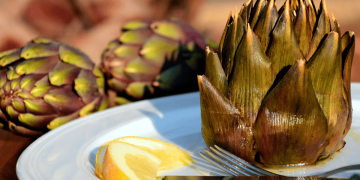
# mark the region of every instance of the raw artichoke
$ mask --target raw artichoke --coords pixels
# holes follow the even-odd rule
[[[74,119],[85,116],[93,112],[102,110],[107,108],[108,101],[104,95],[104,78],[99,68],[82,52],[70,46],[44,38],[36,38],[21,48],[7,51],[0,53],[0,94],[1,98],[0,107],[0,123],[5,124],[8,129],[15,133],[26,136],[39,136],[51,129],[53,129]]]
[[[205,40],[187,23],[179,19],[172,18],[170,19],[155,21],[133,21],[126,24],[122,28],[120,37],[110,42],[102,57],[101,68],[105,75],[108,87],[117,93],[115,100],[116,105],[126,104],[133,101],[161,96],[198,90],[196,75],[204,73],[205,67]]]
[[[328,157],[335,152],[341,149],[346,144],[343,140],[350,128],[352,117],[350,86],[351,65],[354,53],[355,37],[353,32],[347,32],[341,37],[340,27],[333,15],[334,25],[331,29],[325,1],[321,1],[319,10],[315,11],[314,1],[310,0],[306,3],[301,0],[287,0],[278,12],[274,0],[257,0],[255,6],[251,0],[242,6],[240,13],[235,12],[234,17],[230,15],[225,28],[219,47],[218,54],[207,51],[205,76],[198,76],[201,106],[202,134],[207,146],[219,145],[251,163],[271,167],[278,167],[314,164],[320,159]]]

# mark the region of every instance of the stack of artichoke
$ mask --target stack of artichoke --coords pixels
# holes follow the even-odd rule
[[[196,75],[204,73],[205,67],[205,47],[207,42],[210,42],[211,47],[217,48],[217,44],[210,41],[206,41],[201,37],[199,33],[188,24],[180,19],[172,18],[168,19],[155,21],[133,21],[125,24],[122,28],[120,37],[109,43],[107,49],[104,51],[101,64],[101,68],[105,76],[109,88],[118,93],[114,103],[118,105],[129,103],[137,100],[163,96],[172,94],[188,92],[198,90]]]
[[[74,48],[67,45],[44,38],[38,38],[26,44],[23,48],[0,52],[0,124],[15,133],[26,136],[39,136],[44,133],[74,119],[85,116],[93,112],[102,110],[108,108],[108,101],[105,95],[104,88],[104,77],[100,70],[85,54]]]
[[[273,0],[259,0],[255,3],[251,0],[243,5],[239,13],[229,17],[219,47],[218,54],[207,51],[205,76],[198,76],[201,104],[202,133],[205,141],[208,146],[218,145],[254,164],[270,167],[278,167],[314,164],[320,159],[328,157],[335,152],[341,149],[346,144],[343,140],[350,128],[352,116],[350,85],[351,66],[354,53],[355,41],[354,32],[346,32],[342,37],[339,24],[332,14],[334,24],[332,28],[326,6],[325,0],[321,0],[320,7],[317,11],[312,0],[288,0],[278,11]]]

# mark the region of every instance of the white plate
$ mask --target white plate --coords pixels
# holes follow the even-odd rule
[[[187,151],[194,160],[194,164],[171,171],[164,175],[198,176],[213,175],[228,175],[215,167],[202,158],[199,154],[206,146],[201,135],[201,125],[199,96],[198,92],[181,95],[151,100],[147,100],[113,108],[88,116],[66,124],[45,134],[30,145],[21,155],[17,163],[16,171],[20,180],[39,180],[60,179],[69,180],[98,179],[94,174],[94,164],[96,152],[100,145],[115,138],[123,136],[139,136],[155,138],[174,144]],[[353,122],[352,127],[345,139],[347,143],[344,149],[340,152],[333,155],[330,159],[313,166],[279,170],[276,172],[289,176],[308,176],[331,170],[340,167],[353,164],[360,164],[360,84],[352,83]],[[360,173],[360,171],[350,171],[352,172],[338,174],[336,177],[348,178],[354,173]]]

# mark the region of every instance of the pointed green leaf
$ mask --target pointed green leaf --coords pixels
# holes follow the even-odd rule
[[[266,6],[266,0],[257,0],[253,9],[252,9],[250,22],[251,22],[250,24],[252,29],[254,29],[255,26],[258,21],[259,18],[262,12]]]
[[[66,85],[61,88],[54,89],[50,90],[45,94],[43,98],[46,103],[50,104],[59,115],[67,115],[79,110],[80,109],[86,104],[73,92],[72,87],[71,85]]]
[[[278,14],[275,4],[274,0],[270,0],[265,8],[263,13],[261,15],[254,29],[255,34],[257,35],[262,45],[262,47],[266,52],[270,39],[270,33],[273,28],[274,27],[279,15]]]
[[[314,29],[314,33],[312,41],[306,55],[306,59],[309,60],[315,52],[320,44],[321,40],[325,37],[326,34],[330,33],[330,18],[329,18],[326,6],[325,0],[322,0],[321,3],[319,13],[320,14],[316,25]]]
[[[100,95],[98,91],[98,87],[96,83],[96,79],[93,75],[91,71],[83,70],[81,70],[78,76],[74,81],[74,88],[76,91],[76,92],[81,98],[84,103],[87,104],[91,102],[97,97]]]
[[[10,131],[16,134],[18,134],[23,136],[34,137],[38,137],[42,135],[43,133],[41,131],[31,130],[27,128],[20,126],[16,125],[13,123],[9,121],[9,125],[8,126]]]
[[[22,50],[20,47],[19,49],[15,49],[2,52],[0,52],[0,66],[4,67],[16,61],[21,59],[20,54],[21,54],[21,50]]]
[[[336,147],[338,147],[344,137],[343,136],[348,115],[348,111],[347,106],[343,92],[344,88],[342,76],[341,44],[339,35],[335,32],[331,32],[307,64],[312,73],[312,83],[319,103],[328,121],[328,139],[331,141],[322,154],[322,155],[326,157],[339,149]]]
[[[30,94],[36,97],[43,97],[48,91],[49,90],[53,88],[55,88],[50,84],[49,79],[49,78],[46,74],[46,76],[42,77],[40,80],[36,81],[34,89],[33,87],[30,93],[32,93]],[[24,84],[26,84],[25,81]]]
[[[12,90],[15,91],[19,90],[20,88],[20,79],[16,79],[12,81],[11,80],[11,85],[10,85]]]
[[[233,153],[243,159],[249,162],[255,162],[255,152],[253,146],[255,142],[254,141],[252,127],[247,126],[245,121],[242,117],[240,111],[232,105],[230,101],[217,90],[205,76],[198,76],[198,79],[200,94],[201,119],[202,133],[203,138],[208,147],[212,146],[217,145]]]
[[[119,46],[113,50],[113,53],[118,57],[125,58],[129,60],[136,58],[138,55],[139,57],[139,48],[140,50],[139,46],[124,45],[120,45],[122,46]]]
[[[26,106],[26,111],[35,115],[45,115],[54,114],[56,113],[53,108],[42,99],[25,99],[24,102],[25,108]]]
[[[79,73],[81,69],[80,68],[70,64],[65,63],[61,61],[58,61],[54,68],[49,74],[49,79],[51,84],[56,86],[60,86],[66,84],[72,84],[74,80],[77,76]]]
[[[12,105],[16,111],[22,113],[26,112],[25,109],[24,100],[18,97],[14,97],[12,100]]]
[[[134,82],[129,84],[125,91],[126,91],[126,93],[132,97],[136,98],[137,99],[141,99],[145,96],[148,96],[154,93],[154,90],[150,83],[146,82]]]
[[[11,119],[12,120],[16,121],[17,120],[18,120],[19,113],[11,106],[10,105],[6,107],[6,111],[8,115]]]
[[[81,108],[79,112],[79,116],[82,117],[89,115],[92,113],[97,111],[97,109],[99,106],[101,102],[101,97],[98,97],[96,98],[91,102],[87,104],[82,108]]]
[[[46,57],[56,55],[58,55],[59,45],[57,44],[41,44],[30,42],[23,47],[21,54],[21,57],[25,59],[30,59],[35,58]]]
[[[271,86],[274,80],[274,76],[271,71],[271,64],[264,52],[259,41],[256,36],[252,31],[250,26],[248,26],[248,30],[245,37],[240,44],[235,55],[234,64],[234,70],[229,81],[229,85],[228,89],[230,102],[238,109],[240,110],[244,118],[248,120],[246,125],[250,126],[254,123],[259,109],[263,99],[265,95]]]
[[[50,122],[47,126],[48,129],[52,130],[56,128],[73,120],[79,118],[79,113],[77,112],[79,111],[75,112],[66,116],[61,116],[54,119]]]
[[[143,46],[140,51],[140,55],[141,55],[146,59],[159,66],[163,65],[165,59],[166,59],[170,60],[174,52],[178,47],[178,43],[176,41],[172,41],[156,35],[155,35],[148,39],[148,40]]]
[[[311,32],[314,32],[314,29],[316,25],[317,19],[317,15],[315,6],[313,0],[308,0],[307,6],[308,16],[309,16],[308,19],[310,24],[311,30]]]
[[[167,37],[174,40],[184,42],[186,37],[185,34],[185,33],[182,29],[182,27],[175,23],[170,21],[156,21],[150,25],[150,27],[155,33],[165,37]]]
[[[131,103],[133,102],[123,97],[116,97],[115,100],[115,104],[118,105],[122,105]]]
[[[348,102],[349,114],[344,134],[344,136],[347,134],[350,128],[352,121],[352,112],[351,91],[351,87],[350,89],[351,81],[351,69],[354,55],[355,47],[355,36],[354,32],[349,31],[345,33],[341,39],[341,47],[343,63],[343,79],[345,88],[346,98]]]
[[[206,53],[206,62],[205,75],[214,86],[225,96],[226,96],[227,88],[228,84],[226,76],[224,70],[223,70],[221,65],[220,60],[217,54],[210,51],[210,50],[207,46]]]
[[[230,27],[229,25],[231,24],[233,20],[232,16],[232,12],[231,11],[228,17],[227,24],[226,22],[225,28],[221,37],[219,45],[218,52],[220,60],[221,63],[223,61],[222,58],[223,51],[225,42],[226,42],[225,39]]]
[[[138,30],[126,31],[122,33],[119,39],[121,43],[135,44],[139,44],[140,45],[146,42],[153,34],[150,30],[146,29],[142,29]]]
[[[272,64],[273,73],[276,75],[285,67],[293,64],[296,60],[303,59],[303,55],[301,52],[297,43],[293,25],[290,16],[290,8],[289,1],[286,1],[283,12],[279,18],[271,34],[272,36],[272,40],[269,45],[269,47],[266,52],[266,53],[270,60]]]
[[[32,75],[23,76],[25,77],[21,78],[20,84],[20,88],[24,91],[28,91],[35,87],[35,83],[44,77],[44,74],[30,74]]]
[[[124,71],[126,75],[135,81],[152,81],[155,77],[155,75],[159,73],[160,69],[160,68],[150,64],[140,58],[138,58],[128,63],[125,68]]]
[[[133,21],[126,23],[122,28],[122,30],[126,31],[129,30],[133,30],[146,28],[148,25],[149,24],[143,21]]]
[[[306,60],[298,60],[290,69],[276,87],[272,90],[264,101],[261,107],[257,117],[254,129],[254,135],[257,149],[260,154],[260,160],[264,165],[269,167],[290,166],[298,165],[315,164],[324,148],[323,144],[327,131],[327,122],[318,102],[312,85],[310,72],[305,65]]]
[[[128,84],[127,82],[121,80],[121,79],[112,78],[107,80],[107,84],[109,85],[110,89],[111,89],[119,93],[123,93]]]
[[[49,122],[50,122],[55,118],[58,116],[56,114],[50,115],[36,115],[29,113],[19,114],[19,121],[24,124],[35,129],[39,129],[40,130],[45,128]]]
[[[20,77],[21,75],[16,73],[16,71],[11,67],[10,67],[7,72],[7,79],[11,81],[12,80],[14,80]]]
[[[38,58],[33,59],[25,61],[24,61],[17,66],[15,70],[17,74],[21,75],[26,74],[46,74],[50,72],[54,67],[58,61],[59,56],[50,56],[52,57]]]
[[[305,4],[304,4],[302,0],[301,3],[299,7],[299,11],[297,12],[297,16],[295,21],[294,28],[297,39],[297,42],[302,53],[302,54],[306,54],[307,51],[310,45],[312,37],[312,32],[310,23],[308,20],[307,12]]]
[[[61,45],[59,49],[59,55],[61,60],[66,63],[71,64],[77,67],[88,70],[92,70],[94,66],[94,63],[90,60],[88,56],[82,52],[76,49],[69,46],[63,45]]]

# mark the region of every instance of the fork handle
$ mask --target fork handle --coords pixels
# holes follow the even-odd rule
[[[360,164],[356,164],[358,165],[352,165],[343,167],[333,170],[327,172],[319,175],[316,176],[320,178],[325,178],[332,175],[342,172],[352,170],[356,170],[360,169]]]

